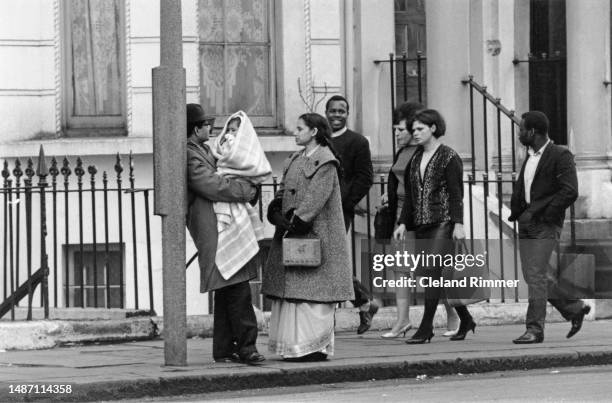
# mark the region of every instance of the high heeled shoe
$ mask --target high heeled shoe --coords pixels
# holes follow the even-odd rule
[[[407,332],[411,329],[412,329],[412,326],[409,322],[408,324],[399,329],[397,332],[390,331],[381,335],[381,338],[390,339],[395,338],[399,338],[401,333],[401,337],[405,337]]]
[[[467,334],[470,330],[475,334],[475,330],[476,324],[472,319],[464,325],[464,323],[462,322],[456,335],[450,337],[450,340],[456,341],[460,340],[464,340]]]
[[[426,342],[430,342],[432,337],[434,336],[433,330],[431,329],[425,330],[427,331],[422,331],[419,329],[412,337],[405,341],[406,344],[422,344]]]

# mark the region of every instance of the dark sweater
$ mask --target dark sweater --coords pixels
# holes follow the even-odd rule
[[[430,224],[438,224],[444,222],[463,223],[463,169],[462,162],[458,154],[451,148],[442,144],[438,148],[430,160],[425,171],[423,179],[420,174],[420,166],[423,154],[423,148],[419,146],[413,157],[405,174],[406,200],[399,222],[405,224],[408,230],[413,230],[418,226]]]
[[[351,219],[354,215],[354,207],[368,192],[373,182],[373,170],[368,140],[359,133],[348,130],[340,136],[332,138],[333,147],[340,156],[343,170],[343,176],[340,182],[343,213]]]

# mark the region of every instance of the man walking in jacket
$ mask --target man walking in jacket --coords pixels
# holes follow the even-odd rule
[[[332,130],[332,144],[334,148],[340,155],[343,172],[343,176],[340,181],[342,205],[346,231],[348,232],[354,218],[354,210],[356,205],[368,192],[373,182],[373,170],[368,140],[362,135],[347,128],[346,123],[349,111],[348,101],[343,96],[334,95],[326,102],[326,116]],[[362,334],[370,328],[372,320],[379,307],[374,301],[370,301],[371,297],[370,292],[354,276],[353,281],[355,296],[353,305],[360,308],[360,324],[356,333]]]
[[[213,202],[248,202],[256,198],[257,188],[245,180],[227,178],[216,173],[216,162],[206,142],[214,119],[206,116],[199,104],[187,104],[187,154],[188,202],[187,227],[199,252],[200,280],[200,292],[204,293],[214,291],[213,359],[217,362],[237,361],[249,364],[256,364],[266,359],[258,353],[255,345],[258,332],[256,318],[252,304],[249,280],[256,277],[257,269],[253,259],[229,279],[225,279],[215,264],[218,238],[216,214],[213,209]]]
[[[572,153],[564,147],[555,145],[548,137],[549,121],[544,113],[537,111],[523,113],[520,125],[519,141],[528,148],[528,156],[523,164],[518,180],[515,184],[512,196],[510,221],[519,221],[519,242],[523,275],[528,286],[528,308],[526,316],[526,332],[512,342],[516,344],[542,343],[544,336],[544,327],[547,299],[572,325],[567,338],[573,337],[581,328],[584,317],[591,310],[582,300],[568,297],[560,290],[556,282],[556,275],[549,264],[549,259],[559,239],[565,217],[565,211],[578,197],[577,175]]]

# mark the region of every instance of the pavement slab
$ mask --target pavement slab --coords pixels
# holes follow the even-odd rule
[[[336,333],[335,354],[329,361],[308,363],[285,362],[280,357],[267,353],[267,337],[261,334],[258,339],[258,350],[267,356],[267,361],[257,367],[233,363],[214,363],[211,354],[213,341],[209,338],[195,338],[188,340],[188,367],[163,366],[164,353],[162,340],[141,341],[118,344],[85,345],[44,350],[10,351],[0,353],[0,401],[38,400],[59,400],[88,401],[212,392],[243,389],[381,379],[404,378],[462,373],[478,373],[492,371],[605,364],[612,364],[612,320],[586,321],[581,332],[571,339],[564,338],[570,325],[566,323],[552,323],[547,325],[545,342],[541,344],[517,346],[510,341],[524,332],[524,325],[480,326],[463,341],[452,341],[440,336],[444,329],[436,329],[432,342],[420,345],[406,345],[403,339],[384,340],[380,338],[380,332],[371,331],[361,336],[351,333]],[[29,394],[9,393],[19,384],[54,385],[71,385],[72,394]]]

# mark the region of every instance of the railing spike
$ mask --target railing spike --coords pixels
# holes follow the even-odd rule
[[[47,167],[46,162],[43,146],[41,144],[39,151],[38,163],[37,165],[36,174],[40,177],[45,177],[47,176],[49,172]]]
[[[119,153],[117,153],[116,158],[116,162],[114,166],[115,172],[116,172],[118,177],[120,176],[123,171],[122,159]]]
[[[77,164],[74,170],[74,173],[77,175],[79,183],[81,181],[82,177],[85,173],[85,172],[82,166],[83,165],[82,160],[80,157],[77,157]]]
[[[49,172],[53,178],[53,181],[59,175],[59,171],[57,167],[57,161],[55,157],[52,157],[51,162],[51,167],[49,168]]]
[[[70,176],[72,172],[69,166],[69,161],[67,157],[64,157],[62,164],[61,173],[65,178],[67,181],[67,177]]]
[[[35,172],[33,168],[33,160],[30,158],[28,158],[27,163],[27,167],[25,171],[25,173],[29,180],[35,175]]]
[[[6,179],[7,178],[9,177],[10,173],[8,166],[8,161],[6,160],[4,160],[3,168],[2,173],[2,177]]]
[[[13,170],[13,175],[19,182],[20,177],[23,175],[23,171],[21,168],[21,162],[19,158],[18,157],[15,161],[15,167]]]

